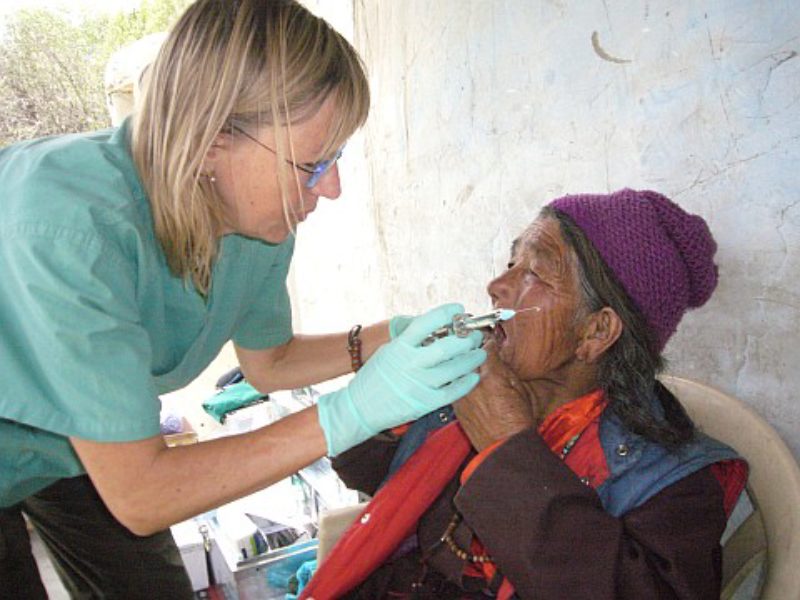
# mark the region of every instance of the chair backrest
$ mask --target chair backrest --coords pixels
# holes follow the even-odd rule
[[[767,546],[767,568],[761,598],[768,600],[800,600],[800,469],[790,450],[770,425],[752,409],[737,399],[708,386],[689,380],[667,375],[661,377],[661,381],[678,398],[701,431],[731,446],[749,462],[750,471],[747,489],[763,525]],[[758,535],[746,535],[747,544],[757,544]],[[723,550],[723,560],[728,561],[728,547]]]

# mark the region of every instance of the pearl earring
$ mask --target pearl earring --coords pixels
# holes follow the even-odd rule
[[[213,172],[209,173],[201,172],[200,176],[208,178],[209,182],[213,184],[217,180]]]

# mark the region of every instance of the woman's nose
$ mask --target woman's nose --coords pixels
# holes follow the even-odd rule
[[[311,189],[315,193],[320,196],[333,200],[338,198],[341,194],[341,184],[338,169],[338,164],[333,164],[319,179]]]
[[[510,290],[509,271],[506,271],[494,279],[487,285],[487,291],[494,305],[509,306],[507,302],[510,295]]]

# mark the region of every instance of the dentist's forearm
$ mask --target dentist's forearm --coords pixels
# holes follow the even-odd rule
[[[145,536],[162,530],[167,527],[275,483],[326,454],[325,436],[319,424],[316,406],[291,415],[266,427],[247,433],[190,445],[167,448],[160,436],[139,441],[106,443],[75,439],[71,441],[100,495],[113,515],[134,534]]]

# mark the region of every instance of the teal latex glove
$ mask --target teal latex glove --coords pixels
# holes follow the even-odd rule
[[[479,377],[475,370],[486,360],[486,352],[479,347],[482,341],[482,334],[476,331],[463,338],[448,336],[423,347],[420,343],[436,329],[451,322],[454,315],[465,312],[462,305],[448,303],[412,320],[402,333],[379,349],[361,368],[346,388],[320,397],[318,403],[319,420],[325,434],[329,455],[334,456],[362,442],[383,430],[415,419],[464,396],[478,384]]]
[[[399,315],[394,317],[390,320],[389,327],[390,339],[394,339],[400,335],[408,326],[414,318],[414,317],[406,315]]]

